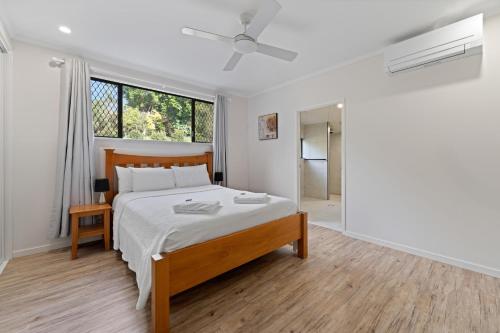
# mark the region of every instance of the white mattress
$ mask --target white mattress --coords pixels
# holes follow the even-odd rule
[[[233,204],[233,197],[242,191],[211,185],[198,187],[180,188],[161,191],[139,192],[130,192],[117,195],[113,202],[114,215],[113,220],[113,249],[121,251],[123,260],[127,261],[130,269],[136,272],[136,278],[139,290],[139,297],[136,308],[143,308],[147,301],[151,287],[151,256],[156,253],[172,251],[245,229],[296,213],[298,208],[291,200],[270,195],[270,201],[265,204]],[[191,215],[177,214],[173,212],[172,206],[183,202],[188,199],[206,201],[219,200],[222,206],[214,215]]]

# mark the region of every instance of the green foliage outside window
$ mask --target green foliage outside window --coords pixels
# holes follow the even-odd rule
[[[123,88],[123,137],[133,139],[174,141],[181,142],[191,142],[191,99],[182,97],[125,86]]]
[[[120,111],[122,118],[122,137],[127,139],[184,142],[213,142],[213,103],[193,99],[134,87],[96,80],[91,81],[91,90],[92,104],[94,116],[94,131],[96,136],[119,137],[119,117]],[[118,87],[121,87],[122,105],[120,110]],[[193,121],[195,126],[193,136],[192,129]]]

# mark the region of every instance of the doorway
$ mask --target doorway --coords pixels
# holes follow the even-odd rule
[[[310,223],[341,231],[345,231],[344,206],[344,161],[344,148],[343,121],[344,105],[339,102],[305,111],[299,112],[299,176],[299,205],[301,210],[308,212],[308,219]]]

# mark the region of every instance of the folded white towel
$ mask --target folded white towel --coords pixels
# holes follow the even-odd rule
[[[234,197],[234,203],[241,204],[258,204],[267,203],[269,199],[269,197],[267,193],[258,193],[244,192]]]
[[[219,201],[186,201],[186,202],[179,204],[173,206],[173,209],[176,214],[212,214],[216,212],[221,206]]]

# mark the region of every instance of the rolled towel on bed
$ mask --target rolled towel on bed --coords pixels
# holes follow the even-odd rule
[[[234,203],[241,204],[259,204],[266,203],[269,201],[269,197],[267,193],[254,193],[244,192],[234,197]]]
[[[216,212],[221,206],[219,201],[186,201],[186,202],[179,204],[173,206],[173,209],[176,214],[212,214]]]

